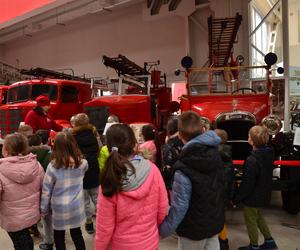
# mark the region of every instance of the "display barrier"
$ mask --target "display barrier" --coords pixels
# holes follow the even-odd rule
[[[274,160],[274,165],[281,166],[287,166],[296,167],[300,167],[300,161],[288,160],[276,160],[275,162]],[[236,165],[242,165],[244,164],[244,160],[233,160],[233,164]]]

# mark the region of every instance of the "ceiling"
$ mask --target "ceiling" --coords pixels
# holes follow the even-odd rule
[[[100,14],[106,12],[112,12],[114,9],[127,7],[134,4],[145,1],[143,0],[58,0],[54,3],[33,11],[22,16],[0,25],[0,44],[3,44],[21,37],[31,37],[36,33],[46,29],[47,28],[55,26],[65,26],[69,22],[80,17],[87,15]]]

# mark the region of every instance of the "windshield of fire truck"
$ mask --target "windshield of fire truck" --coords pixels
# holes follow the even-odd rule
[[[119,81],[119,79],[111,79],[109,83],[108,84],[108,90],[106,91],[104,91],[103,95],[126,95],[147,94],[147,89],[142,81],[140,82],[136,81],[132,82],[131,83],[129,78],[129,80],[125,80]]]
[[[231,70],[228,68],[204,69],[191,69],[188,75],[189,79],[190,86],[190,95],[196,95],[219,94],[223,94],[225,95],[235,93],[251,94],[256,93],[265,93],[268,91],[266,78],[264,79],[253,79],[249,76],[251,76],[253,70],[257,70],[257,68],[246,67],[242,67],[238,70]],[[264,71],[266,69],[259,69]]]
[[[51,101],[55,101],[57,98],[58,89],[56,85],[44,84],[34,84],[32,85],[26,84],[24,85],[20,85],[9,89],[8,94],[8,103],[12,103],[21,102],[29,100],[35,100],[36,97],[43,94],[49,96],[49,97]]]

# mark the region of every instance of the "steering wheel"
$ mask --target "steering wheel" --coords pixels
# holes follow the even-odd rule
[[[246,89],[247,90],[248,90],[256,94],[257,92],[257,91],[251,88],[245,87],[243,88],[239,88],[233,91],[231,94],[238,93],[236,92],[242,91],[242,94],[244,94]]]

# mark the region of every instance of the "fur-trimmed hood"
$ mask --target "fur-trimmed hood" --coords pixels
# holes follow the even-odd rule
[[[95,127],[96,126],[94,126],[91,124],[86,124],[88,125],[74,127],[71,131],[73,135],[76,135],[83,131],[87,130],[91,130],[97,138],[97,131]]]

